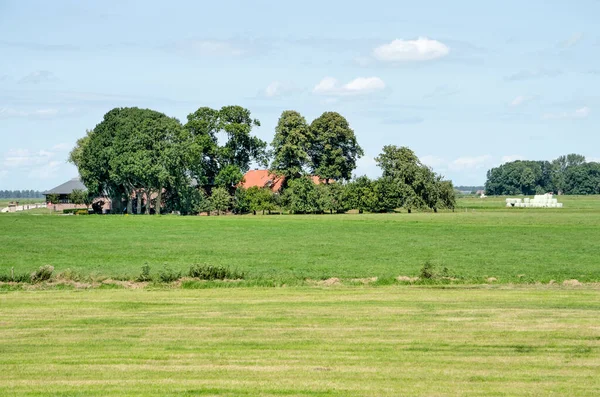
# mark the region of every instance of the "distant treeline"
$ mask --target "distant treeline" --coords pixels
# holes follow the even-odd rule
[[[455,190],[462,192],[476,192],[480,190],[484,190],[484,186],[455,186]]]
[[[594,162],[587,162],[584,156],[576,154],[570,154],[551,161],[517,161],[506,163],[487,172],[487,181],[484,189],[488,195],[532,195],[552,192],[570,195],[577,195],[600,194],[600,163]]]
[[[45,198],[41,191],[27,190],[0,190],[0,199],[20,199],[18,198],[30,199]]]

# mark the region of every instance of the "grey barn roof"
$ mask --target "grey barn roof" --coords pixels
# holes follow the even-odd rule
[[[53,194],[71,194],[75,190],[82,190],[84,191],[88,189],[85,186],[81,181],[80,178],[74,178],[69,181],[47,191],[43,192],[44,195]]]

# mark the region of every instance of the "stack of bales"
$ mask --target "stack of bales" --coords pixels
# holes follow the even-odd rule
[[[507,198],[506,201],[506,206],[509,207],[520,207],[522,203],[522,199],[518,198]]]
[[[538,208],[563,208],[563,203],[558,203],[557,199],[553,198],[553,194],[545,194],[543,195],[535,195],[533,199],[527,198],[523,199],[507,198],[506,201],[506,206],[509,207]]]

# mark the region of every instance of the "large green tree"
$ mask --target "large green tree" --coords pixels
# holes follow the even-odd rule
[[[325,112],[311,123],[310,128],[310,144],[308,152],[310,159],[313,174],[317,175],[328,183],[332,180],[350,180],[353,171],[356,167],[356,162],[364,153],[362,149],[357,142],[354,132],[350,127],[348,122],[343,116],[336,112]]]
[[[219,156],[218,135],[220,128],[220,115],[219,111],[208,107],[202,107],[187,116],[187,123],[183,126],[189,135],[189,145],[186,151],[188,157],[189,169],[190,174],[194,177],[198,185],[203,186],[213,184],[216,176],[219,171]]]
[[[220,147],[219,154],[221,166],[232,165],[237,166],[243,173],[249,170],[251,162],[254,161],[264,166],[268,165],[268,155],[266,142],[251,134],[253,128],[261,126],[259,120],[251,118],[251,111],[240,106],[223,106],[219,112],[219,122],[220,128],[227,136],[227,140],[223,147]]]
[[[253,128],[260,126],[260,121],[252,118],[249,110],[239,106],[224,106],[219,110],[203,107],[188,115],[187,122],[184,127],[189,135],[189,146],[186,151],[190,175],[196,180],[198,185],[203,187],[208,191],[214,185],[225,187],[230,190],[241,180],[240,176],[249,169],[252,162],[267,166],[269,152],[265,149],[268,144],[252,134]],[[219,136],[225,136],[225,141],[222,146],[219,145]]]
[[[406,147],[398,147],[391,144],[383,147],[382,153],[375,159],[378,165],[382,170],[382,177],[380,181],[384,184],[379,189],[381,198],[380,203],[385,204],[381,210],[389,210],[390,206],[395,204],[397,208],[401,206],[406,208],[408,212],[423,207],[429,208],[437,212],[438,208],[448,208],[452,206],[454,190],[451,192],[447,190],[448,181],[444,181],[442,176],[436,174],[427,166],[421,162],[413,151]]]
[[[129,108],[116,108],[107,113],[102,121],[80,141],[71,154],[71,159],[77,166],[81,177],[88,190],[97,194],[108,193],[113,199],[113,203],[118,211],[122,199],[126,199],[128,213],[132,212],[132,199],[134,192],[144,190],[148,205],[156,195],[156,213],[160,213],[163,188],[177,180],[182,180],[187,167],[185,153],[188,146],[184,132],[178,120],[149,109]]]
[[[275,130],[275,136],[272,143],[273,151],[273,160],[270,168],[273,173],[285,176],[286,182],[299,177],[304,174],[309,164],[309,148],[311,140],[309,127],[304,117],[298,112],[291,110],[286,110],[281,115]]]

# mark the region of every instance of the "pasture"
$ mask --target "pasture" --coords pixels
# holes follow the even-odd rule
[[[251,279],[270,279],[291,283],[298,280],[337,277],[343,279],[375,277],[391,279],[400,275],[416,276],[426,261],[440,268],[447,267],[452,277],[478,283],[489,277],[497,278],[499,282],[544,282],[574,279],[585,282],[600,281],[600,244],[600,198],[596,197],[561,197],[566,209],[505,209],[502,198],[460,200],[457,212],[381,214],[234,216],[189,217],[167,216],[46,216],[39,213],[1,214],[0,219],[0,273],[28,272],[48,263],[58,272],[68,269],[86,275],[96,274],[115,278],[131,278],[138,275],[142,266],[147,263],[155,273],[165,264],[184,272],[194,263],[225,266],[245,272]]]
[[[409,286],[313,288],[248,288],[200,290],[110,290],[13,292],[0,294],[0,394],[8,396],[167,396],[279,396],[516,395],[596,395],[600,387],[600,331],[599,326],[600,290],[590,285],[576,288],[530,286],[471,289],[467,287],[430,288]]]
[[[42,211],[0,215],[0,272],[28,272],[46,263],[55,266],[57,274],[68,269],[90,277],[135,278],[145,262],[156,272],[165,264],[184,271],[193,263],[221,265],[246,272],[247,280],[241,283],[184,283],[180,286],[149,283],[144,289],[122,289],[116,281],[91,289],[57,290],[74,286],[60,283],[49,289],[0,284],[0,395],[23,396],[201,396],[365,396],[430,395],[596,395],[600,387],[600,327],[599,204],[598,197],[568,197],[564,209],[505,209],[502,197],[489,200],[462,199],[456,212],[431,213],[180,217],[174,216],[61,216]],[[460,285],[391,285],[399,275],[416,276],[426,261],[447,268]],[[351,279],[378,277],[378,282],[364,285]],[[307,282],[339,276],[343,283]],[[573,286],[560,285],[567,278],[589,283]],[[251,288],[205,288],[213,286],[255,286]],[[259,285],[287,285],[283,288],[264,288]]]

